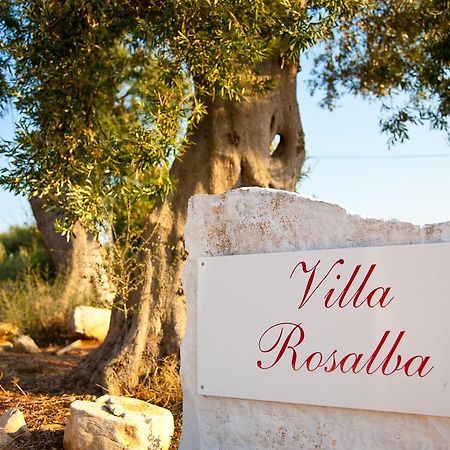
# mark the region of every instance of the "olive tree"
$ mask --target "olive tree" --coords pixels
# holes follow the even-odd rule
[[[83,361],[72,376],[82,385],[101,386],[113,393],[132,389],[142,375],[153,369],[159,359],[178,350],[185,326],[185,303],[181,281],[181,269],[186,256],[183,233],[189,196],[196,194],[219,193],[242,186],[259,186],[294,190],[305,156],[304,137],[295,96],[299,54],[318,41],[323,43],[324,52],[317,62],[317,73],[312,88],[326,87],[326,104],[332,105],[340,86],[367,95],[384,96],[394,88],[420,96],[415,83],[426,85],[423,79],[408,78],[409,69],[422,63],[401,47],[402,37],[382,15],[391,16],[388,2],[355,1],[181,0],[65,1],[17,1],[13,4],[2,0],[2,44],[0,55],[11,72],[3,72],[4,98],[13,98],[23,118],[14,142],[4,146],[3,153],[12,163],[3,176],[3,183],[27,195],[53,199],[64,212],[60,226],[68,237],[76,222],[95,235],[103,225],[119,230],[115,235],[119,242],[139,204],[151,205],[145,219],[140,219],[139,248],[127,252],[133,261],[123,289],[118,288],[110,328],[106,341]],[[386,54],[399,50],[410,63],[398,69],[406,81],[384,84],[383,71],[376,73],[377,58],[384,56],[388,68],[392,67]],[[395,14],[415,14],[420,23],[424,2],[395,1]],[[438,118],[443,127],[449,110],[441,108],[436,116],[419,113],[423,120]],[[419,22],[415,36],[419,42],[423,27]],[[276,134],[280,139],[275,149],[271,145]],[[448,69],[437,76],[448,80]],[[419,111],[424,102],[412,103]],[[387,42],[383,35],[389,31],[391,37]],[[365,76],[371,67],[374,76]],[[442,33],[449,32],[441,22]],[[379,43],[379,53],[372,53]]]

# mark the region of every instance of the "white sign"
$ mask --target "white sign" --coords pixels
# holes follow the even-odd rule
[[[198,394],[206,395],[434,415],[450,416],[450,288],[450,243],[328,250],[203,258],[199,262],[198,355]]]

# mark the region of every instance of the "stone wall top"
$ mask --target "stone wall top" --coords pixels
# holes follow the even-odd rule
[[[396,220],[371,219],[348,213],[340,206],[307,197],[291,192],[260,188],[241,188],[222,195],[196,195],[189,200],[189,215],[186,227],[187,249],[192,257],[302,250],[344,247],[370,246],[450,241],[450,222],[420,226]]]

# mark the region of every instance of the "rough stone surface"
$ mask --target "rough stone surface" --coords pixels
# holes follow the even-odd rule
[[[181,350],[182,360],[181,369],[184,399],[183,430],[180,450],[199,450],[326,449],[450,449],[450,418],[347,409],[201,396],[196,393],[197,361],[197,261],[198,257],[226,255],[401,244],[426,243],[450,241],[450,222],[419,227],[408,223],[370,219],[348,214],[339,206],[305,198],[296,194],[268,189],[244,188],[217,196],[196,196],[190,199],[186,235],[186,245],[189,257],[184,270],[183,283],[187,298],[187,329]]]
[[[78,306],[73,311],[69,319],[69,327],[74,333],[96,339],[101,342],[103,342],[107,334],[109,327],[111,316],[111,310],[103,308],[99,308],[87,306]]]
[[[20,410],[16,408],[12,408],[3,413],[0,417],[0,430],[8,434],[10,437],[15,438],[29,436],[30,432],[26,424],[23,414]]]
[[[13,350],[17,352],[33,354],[36,353],[40,353],[41,351],[32,338],[26,335],[21,335],[13,339]]]
[[[8,449],[12,448],[12,445],[14,441],[14,439],[1,429],[0,430],[0,448],[1,450]]]
[[[137,399],[105,395],[93,402],[85,401],[76,401],[71,404],[70,414],[64,435],[64,450],[117,450],[122,449],[145,450],[168,450],[174,429],[173,416],[169,410],[155,406]]]

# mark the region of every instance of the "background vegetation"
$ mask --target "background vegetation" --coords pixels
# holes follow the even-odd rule
[[[40,236],[39,231],[35,225],[26,225],[22,226],[12,226],[5,232],[0,234],[0,280],[17,280],[24,277],[25,274],[30,273],[38,274],[41,278],[49,281],[53,280],[55,276],[55,268],[49,252],[42,242]]]
[[[5,232],[0,234],[0,322],[8,322],[17,327],[21,333],[30,335],[40,346],[46,346],[50,344],[63,344],[72,337],[67,329],[67,318],[70,311],[82,301],[86,304],[94,304],[96,299],[82,299],[72,298],[68,304],[63,305],[60,300],[64,282],[56,274],[55,267],[49,252],[43,244],[36,225],[26,225],[24,226],[12,226]]]

